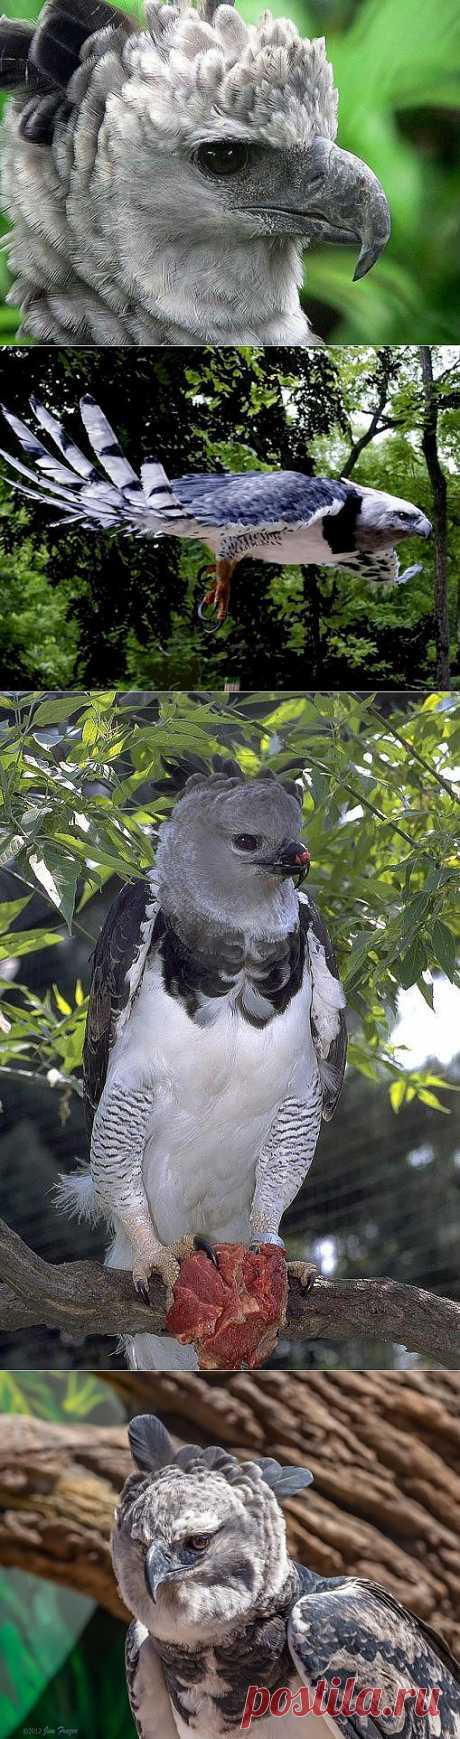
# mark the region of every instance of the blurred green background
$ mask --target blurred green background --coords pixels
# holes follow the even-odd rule
[[[133,1739],[134,1729],[128,1705],[124,1669],[125,1626],[86,1595],[15,1568],[0,1569],[0,1739],[24,1738],[26,1734],[79,1735],[81,1739]],[[38,1373],[0,1371],[0,1413],[29,1413],[35,1418],[64,1424],[111,1426],[124,1422],[130,1410],[112,1388],[88,1372],[80,1374]]]
[[[392,211],[393,235],[382,261],[362,283],[352,284],[355,260],[347,249],[315,250],[308,259],[306,304],[318,333],[336,343],[445,342],[458,337],[458,307],[460,275],[460,6],[453,0],[357,0],[274,0],[273,14],[291,14],[304,34],[325,34],[339,92],[339,143],[365,159],[382,180]],[[4,305],[9,280],[4,258],[0,265],[0,340],[7,344],[13,342],[17,328],[17,313]],[[35,18],[40,9],[39,0],[5,0],[7,16]],[[262,9],[261,0],[239,0],[244,17],[255,20]]]

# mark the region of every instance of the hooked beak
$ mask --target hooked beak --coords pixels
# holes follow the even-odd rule
[[[420,512],[416,523],[414,527],[414,531],[416,535],[428,538],[432,536],[432,524],[424,514]]]
[[[359,244],[360,251],[353,281],[363,277],[372,267],[387,244],[391,231],[390,211],[382,186],[372,171],[362,160],[335,145],[330,139],[318,136],[308,148],[289,152],[291,176],[289,196],[276,208],[275,201],[261,208],[289,219],[289,231],[306,240],[345,245]]]
[[[145,1580],[148,1592],[151,1598],[156,1601],[158,1590],[164,1582],[178,1574],[172,1563],[168,1554],[159,1543],[154,1543],[149,1549],[146,1555],[144,1567]]]
[[[310,854],[304,843],[296,841],[287,843],[282,849],[278,857],[272,860],[269,868],[284,877],[294,877],[298,886],[310,870]]]

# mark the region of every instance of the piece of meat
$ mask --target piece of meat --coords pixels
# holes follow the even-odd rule
[[[175,1284],[173,1303],[166,1318],[165,1331],[184,1344],[194,1343],[201,1369],[241,1369],[243,1365],[253,1368],[262,1364],[274,1350],[280,1329],[285,1322],[288,1291],[288,1277],[284,1251],[278,1246],[262,1245],[259,1251],[250,1251],[244,1245],[223,1244],[215,1246],[218,1268],[200,1251],[182,1261],[179,1276]]]

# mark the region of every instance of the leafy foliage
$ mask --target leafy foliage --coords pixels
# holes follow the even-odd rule
[[[352,281],[355,259],[348,250],[315,250],[307,257],[306,306],[312,311],[317,330],[337,343],[405,343],[435,338],[442,343],[457,338],[460,154],[456,116],[460,100],[460,25],[457,0],[393,0],[282,0],[273,0],[273,14],[292,16],[304,34],[325,33],[340,95],[340,144],[365,158],[383,182],[393,216],[393,236],[385,255],[367,279],[355,285]],[[0,337],[6,345],[15,341],[17,313],[6,305],[7,273],[5,264],[0,265]],[[35,18],[40,10],[39,0],[6,0],[7,16]],[[260,0],[241,0],[242,15],[251,20],[261,13]]]
[[[52,512],[31,503],[19,506],[8,485],[0,478],[1,542],[0,589],[3,611],[0,651],[4,687],[101,686],[221,688],[227,680],[244,688],[320,686],[348,688],[351,680],[399,687],[432,683],[435,674],[434,591],[434,546],[407,545],[408,562],[423,560],[423,571],[406,586],[381,589],[335,572],[242,563],[233,580],[235,618],[220,633],[206,634],[195,613],[209,554],[202,545],[128,538],[54,525]],[[1,352],[1,398],[26,418],[31,389],[64,414],[70,430],[80,438],[77,407],[80,394],[89,390],[100,399],[137,470],[146,454],[160,454],[171,477],[192,470],[288,467],[339,476],[368,428],[380,399],[383,373],[388,370],[388,389],[377,440],[361,448],[352,478],[416,501],[431,516],[431,494],[421,447],[422,402],[417,351],[354,349],[314,351],[177,350],[131,352],[128,369],[124,350],[55,352],[46,348]],[[440,452],[448,487],[450,568],[449,599],[453,673],[457,666],[457,575],[460,556],[460,390],[458,352],[438,350],[433,357],[440,405]],[[24,576],[31,571],[35,590],[33,603]]]
[[[388,1081],[395,1111],[409,1095],[441,1109],[439,1090],[443,1080],[425,1071],[404,1072],[388,1041],[399,988],[415,985],[432,1008],[434,976],[440,971],[456,983],[460,919],[458,883],[460,700],[438,694],[399,705],[395,696],[377,703],[372,696],[291,694],[280,699],[270,694],[235,697],[176,694],[134,696],[97,694],[65,698],[19,696],[14,712],[5,696],[0,764],[3,798],[0,863],[14,865],[19,898],[0,907],[4,958],[20,959],[21,950],[52,946],[62,935],[62,922],[78,934],[91,934],[92,905],[98,890],[114,875],[123,880],[146,872],[153,863],[157,829],[175,801],[176,785],[170,762],[193,753],[210,765],[212,756],[232,752],[248,775],[265,766],[301,778],[304,792],[304,831],[313,857],[312,887],[332,931],[350,1008],[354,1012],[351,1063],[367,1076]],[[2,1068],[36,1071],[54,1086],[77,1090],[85,1014],[83,989],[77,983],[73,1008],[57,987],[41,999],[14,979],[1,984]],[[28,925],[27,891],[40,890],[49,922]]]
[[[93,1416],[95,1423],[103,1424],[118,1420],[120,1416],[120,1406],[114,1393],[106,1388],[92,1372],[82,1372],[19,1371],[0,1370],[0,1414],[18,1414],[29,1415],[56,1423],[73,1421],[77,1423]]]

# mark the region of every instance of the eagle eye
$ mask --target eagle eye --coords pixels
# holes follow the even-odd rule
[[[193,1536],[187,1537],[184,1543],[187,1549],[200,1553],[204,1552],[208,1545],[212,1535],[208,1533],[209,1534],[198,1534]]]
[[[255,851],[260,843],[258,837],[248,833],[241,833],[233,837],[232,843],[238,850],[242,851],[251,852]]]
[[[192,160],[200,171],[206,175],[219,178],[240,173],[246,167],[249,153],[248,148],[244,142],[222,140],[202,144],[195,150]]]

